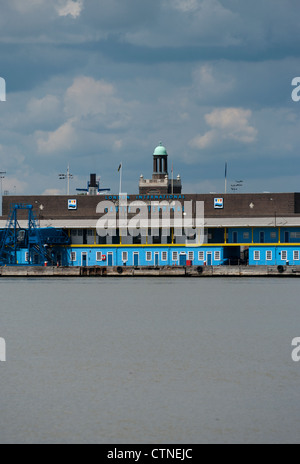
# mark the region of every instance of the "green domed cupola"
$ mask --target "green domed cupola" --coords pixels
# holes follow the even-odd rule
[[[160,145],[155,148],[153,155],[153,177],[159,179],[164,179],[167,174],[168,176],[168,154],[166,148],[162,145],[162,141]]]

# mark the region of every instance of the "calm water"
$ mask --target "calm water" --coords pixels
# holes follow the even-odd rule
[[[300,365],[291,360],[291,340],[300,334],[299,279],[205,279],[119,279],[1,280],[0,336],[7,340],[7,363],[0,363],[0,443],[106,443],[110,444],[219,443],[300,442]]]

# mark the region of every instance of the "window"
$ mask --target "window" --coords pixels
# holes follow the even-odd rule
[[[97,252],[96,255],[96,261],[98,262],[102,261],[102,252]]]
[[[71,252],[71,262],[75,262],[77,258],[76,253],[77,252]]]
[[[88,231],[88,236],[93,236],[93,231],[94,230],[90,229]]]
[[[194,252],[188,252],[188,260],[190,261],[194,261]]]
[[[287,252],[288,251],[284,250],[282,251],[281,252],[281,260],[286,261],[287,261]]]
[[[200,261],[204,261],[205,259],[205,255],[204,251],[199,251],[198,254],[198,260]]]
[[[275,231],[271,231],[273,232],[270,232],[270,238],[275,239],[277,238],[277,233]]]
[[[215,261],[220,261],[221,257],[220,251],[215,251],[214,253],[214,257]]]
[[[272,252],[271,250],[267,250],[266,253],[266,259],[267,261],[271,261],[272,259]]]
[[[128,252],[122,252],[122,261],[123,263],[128,261]]]
[[[255,250],[254,253],[254,259],[255,261],[259,261],[260,259],[260,252],[259,250]]]
[[[152,261],[152,252],[148,251],[147,253],[146,251],[146,261]]]
[[[299,253],[299,250],[294,250],[293,253],[293,258],[296,262],[297,261],[300,259]]]
[[[75,229],[71,231],[72,236],[77,236],[77,229]]]
[[[166,252],[162,252],[162,261],[167,261],[168,259],[168,253]]]
[[[83,230],[82,229],[78,229],[78,236],[83,236]]]
[[[172,260],[174,261],[178,261],[178,252],[172,252]]]
[[[295,239],[300,239],[300,232],[291,232],[290,234],[290,238]]]
[[[243,239],[244,239],[248,240],[250,236],[249,232],[244,232],[243,235]]]
[[[29,262],[29,252],[25,252],[25,262]]]

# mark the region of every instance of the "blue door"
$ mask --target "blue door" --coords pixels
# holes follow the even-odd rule
[[[180,266],[186,266],[186,254],[180,254]]]
[[[107,258],[108,266],[111,267],[113,266],[113,253],[108,253]]]
[[[82,267],[86,267],[87,265],[87,253],[82,253]]]
[[[134,253],[133,258],[134,256],[134,267],[138,267],[139,265],[139,253]]]
[[[284,241],[285,243],[289,243],[289,233],[290,232],[286,231],[284,233]]]
[[[208,252],[207,255],[207,265],[210,266],[212,265],[212,253]]]
[[[159,253],[155,253],[155,265],[156,267],[159,266]]]

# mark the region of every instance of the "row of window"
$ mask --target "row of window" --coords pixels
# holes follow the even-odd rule
[[[284,239],[287,243],[291,239],[300,239],[300,232],[291,232],[285,231],[284,234]],[[260,231],[259,236],[259,241],[263,243],[265,240],[265,233],[264,231]],[[238,233],[239,232],[235,231],[232,234],[232,238],[233,242],[237,242],[238,238]],[[269,235],[271,239],[277,239],[277,232],[275,231],[270,231]],[[245,240],[249,240],[250,236],[250,232],[243,232],[243,239]]]
[[[71,231],[71,235],[75,237],[76,236],[82,237],[83,235],[83,229],[72,229]],[[94,236],[95,230],[89,229],[84,230],[86,231],[87,236]]]
[[[173,250],[172,255],[172,261],[177,262],[179,259],[179,252]],[[153,260],[153,252],[151,251],[147,251],[146,254],[146,261],[150,262],[151,261]],[[188,252],[186,256],[189,261],[194,261],[195,259],[195,253],[190,251],[191,252]],[[203,251],[199,251],[198,254],[198,260],[201,261],[205,261],[205,252]],[[168,253],[167,251],[163,251],[162,253],[161,251],[161,260],[164,261],[168,261]],[[220,261],[221,259],[221,255],[220,251],[215,251],[214,253],[214,257],[215,261]],[[122,261],[127,263],[128,259],[128,253],[129,252],[126,251],[122,252]],[[155,255],[158,252],[154,252]]]
[[[205,261],[206,253],[203,251],[198,251],[198,261]],[[168,251],[161,251],[161,261],[168,261]],[[172,255],[172,261],[177,262],[179,259],[179,252],[173,250]],[[153,258],[153,251],[146,251],[146,261],[150,262]],[[190,261],[194,261],[195,257],[195,252],[191,251],[187,253],[187,259]],[[214,251],[214,261],[221,261],[221,255],[220,251]],[[101,262],[104,255],[100,251],[96,251],[96,261]],[[128,252],[123,250],[122,255],[122,262],[128,262]],[[77,260],[77,252],[71,252],[71,261],[74,262]]]
[[[268,261],[272,261],[273,259],[273,254],[272,250],[268,250],[264,253],[266,253],[266,260]],[[254,253],[254,260],[256,261],[260,261],[261,257],[261,251],[259,250],[255,250]],[[294,250],[293,253],[293,260],[296,261],[300,260],[300,254],[299,250]],[[287,251],[285,250],[283,250],[280,252],[281,256],[281,260],[283,261],[287,261]]]
[[[289,241],[289,237],[292,239],[300,239],[300,232],[285,232],[286,236],[285,237],[285,241]],[[83,229],[73,229],[70,234],[74,237],[82,237],[84,233],[83,234]],[[236,231],[232,232],[232,239],[234,243],[237,243],[238,239],[238,233],[239,232]],[[249,231],[245,231],[242,235],[244,241],[248,241],[250,238],[250,233]],[[94,236],[94,235],[96,231],[92,229],[86,229],[85,231],[87,236]],[[260,235],[260,242],[264,243],[265,239],[265,232],[261,230]],[[277,237],[277,232],[275,231],[270,231],[270,238],[272,239],[276,239]],[[210,240],[212,239],[212,235],[210,232],[207,237],[209,241]],[[149,235],[151,235],[151,231],[149,231]],[[227,237],[228,239],[228,235],[227,233]]]

